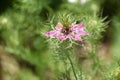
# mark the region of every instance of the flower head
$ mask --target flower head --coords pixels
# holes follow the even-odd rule
[[[84,24],[81,23],[79,24],[74,23],[69,26],[70,27],[65,27],[60,23],[58,23],[55,28],[55,29],[45,33],[45,36],[53,38],[56,38],[60,40],[65,40],[69,38],[74,40],[77,41],[82,41],[81,36],[84,35],[88,35],[89,33],[84,30]]]

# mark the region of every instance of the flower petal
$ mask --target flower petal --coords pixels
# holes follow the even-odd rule
[[[83,29],[84,25],[85,24],[82,23],[78,24],[78,27]]]
[[[83,30],[76,30],[75,33],[81,35],[89,35],[89,33]]]
[[[71,34],[70,37],[74,40],[78,41],[82,41],[81,37],[80,36],[75,34]]]
[[[56,34],[56,31],[55,30],[51,30],[51,31],[45,33],[45,36],[49,37],[54,38]]]
[[[73,24],[71,27],[71,30],[74,31],[78,28],[78,25],[77,24]]]
[[[57,30],[62,30],[63,29],[63,25],[60,23],[58,23],[55,28]]]
[[[80,23],[81,24],[72,24],[71,30],[72,29],[74,31],[79,30],[83,30],[84,24]]]
[[[73,32],[77,33],[75,34],[84,35],[89,35],[89,33],[85,31],[84,30],[84,24],[80,23],[81,24],[74,24],[72,27]]]
[[[66,40],[68,37],[64,35],[61,35],[57,37],[59,40]]]

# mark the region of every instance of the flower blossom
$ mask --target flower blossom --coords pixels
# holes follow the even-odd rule
[[[69,39],[67,38],[72,39],[76,41],[82,41],[82,40],[81,36],[84,35],[89,35],[89,33],[84,30],[84,24],[80,23],[81,24],[76,24],[74,23],[69,26],[70,27],[65,27],[60,23],[58,23],[55,28],[55,29],[45,33],[45,36],[53,38],[56,38],[63,41],[64,40]]]

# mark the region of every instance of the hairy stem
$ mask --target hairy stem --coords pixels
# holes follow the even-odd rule
[[[74,66],[70,57],[69,54],[66,54],[67,57],[70,62],[73,72],[75,79],[78,80],[77,77],[74,67]]]
[[[83,80],[82,75],[82,63],[80,66],[80,70],[81,74],[80,75],[80,79]]]

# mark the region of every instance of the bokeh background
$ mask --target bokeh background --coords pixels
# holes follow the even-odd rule
[[[67,12],[75,14],[78,16],[83,13],[84,13],[89,15],[98,13],[99,17],[106,18],[104,21],[106,23],[107,21],[107,27],[103,33],[102,32],[102,37],[100,41],[98,52],[98,56],[103,60],[103,66],[107,67],[108,71],[103,74],[109,77],[109,72],[113,71],[117,75],[117,79],[112,79],[106,78],[105,80],[116,80],[120,80],[120,69],[118,69],[120,66],[120,0],[1,0],[0,3],[0,80],[59,80],[56,77],[57,70],[55,70],[57,66],[54,65],[51,58],[52,58],[48,43],[46,42],[46,38],[42,35],[40,34],[44,31],[49,30],[45,26],[50,20],[54,15],[60,12]],[[95,76],[91,79],[86,79],[89,80],[104,80],[98,75],[96,76]],[[83,60],[80,61],[84,61],[86,60],[86,56],[82,54],[83,55],[79,57]],[[92,71],[87,70],[91,73],[87,74],[91,77]],[[89,64],[91,62],[87,61],[83,63],[85,63]],[[79,52],[79,47],[78,50]]]

